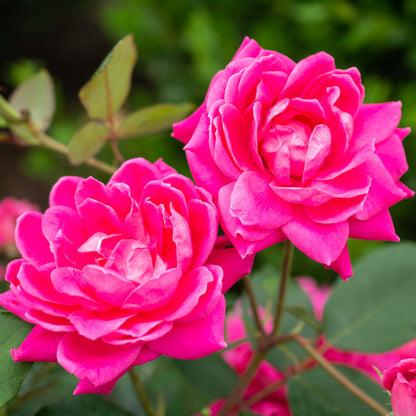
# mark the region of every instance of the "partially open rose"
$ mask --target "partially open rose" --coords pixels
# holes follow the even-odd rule
[[[408,358],[400,361],[395,365],[384,372],[383,377],[383,384],[386,389],[390,391],[391,395],[391,405],[395,416],[411,416],[416,414],[416,358]]]
[[[375,240],[398,240],[388,209],[397,202],[414,194],[398,180],[408,168],[401,141],[410,130],[397,128],[401,115],[401,103],[363,104],[364,89],[361,84],[359,71],[355,68],[344,70],[336,69],[333,58],[322,51],[296,63],[280,53],[263,49],[253,40],[246,38],[230,64],[214,76],[202,106],[188,118],[174,125],[174,137],[184,142],[189,164],[196,182],[211,192],[219,208],[221,225],[241,255],[245,256],[287,239],[311,258],[338,272],[345,278],[352,274],[347,245],[348,237]]]
[[[53,188],[50,197],[50,207],[45,213],[29,212],[19,218],[16,233],[16,243],[23,257],[9,264],[6,276],[11,290],[0,295],[0,304],[35,326],[21,346],[11,352],[16,361],[56,361],[81,380],[74,393],[109,392],[120,377],[133,366],[153,359],[162,354],[177,358],[189,359],[200,358],[224,347],[225,291],[239,278],[250,271],[253,259],[242,260],[234,248],[225,248],[226,242],[217,239],[218,224],[217,211],[207,192],[194,186],[191,180],[179,174],[161,161],[152,164],[143,159],[133,159],[123,164],[106,186],[93,178],[63,177]]]

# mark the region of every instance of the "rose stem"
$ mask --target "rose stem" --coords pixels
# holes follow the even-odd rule
[[[140,378],[134,367],[129,370],[129,374],[136,392],[139,398],[143,408],[147,416],[156,416],[155,412],[154,412],[149,399]]]
[[[358,387],[342,374],[330,363],[313,347],[311,346],[309,342],[299,335],[296,335],[294,338],[303,349],[326,371],[342,385],[368,406],[370,407],[378,413],[383,416],[387,415],[388,411],[382,406],[369,396],[362,390]]]
[[[243,279],[244,286],[249,298],[250,304],[252,310],[253,316],[257,329],[259,332],[259,338],[264,338],[266,334],[262,323],[259,316],[259,308],[249,276],[245,275]]]
[[[289,240],[286,240],[284,244],[283,256],[281,277],[276,310],[273,327],[272,335],[278,336],[282,322],[287,285],[290,278],[294,247]]]
[[[36,132],[36,134],[40,140],[41,144],[50,149],[62,154],[68,155],[67,146],[59,142],[45,134],[41,132]],[[108,174],[113,174],[116,169],[110,165],[109,165],[92,157],[87,159],[85,163]]]
[[[224,404],[217,416],[224,416],[228,415],[232,408],[239,402],[244,391],[254,376],[261,362],[265,355],[265,351],[256,350],[256,351],[243,375],[241,376],[231,392],[230,395]]]

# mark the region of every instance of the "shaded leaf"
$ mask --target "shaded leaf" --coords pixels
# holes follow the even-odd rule
[[[16,395],[26,375],[32,364],[24,362],[17,362],[13,361],[10,353],[11,349],[19,346],[27,336],[34,326],[24,321],[7,311],[0,310],[0,408],[2,407]]]
[[[289,401],[293,416],[349,416],[353,415],[366,416],[374,416],[379,414],[370,408],[336,381],[325,371],[319,367],[307,371],[289,380]],[[335,367],[355,384],[382,405],[389,399],[383,389],[363,374],[352,369],[340,366]]]
[[[68,156],[72,164],[79,164],[84,162],[89,158],[97,154],[102,148],[106,142],[107,137],[109,133],[107,126],[102,123],[91,121],[81,128],[72,138],[68,146]]]
[[[176,360],[174,361],[179,370],[187,381],[193,386],[203,391],[212,399],[216,399],[222,397],[227,397],[230,391],[237,381],[237,375],[224,361],[219,354],[212,354],[212,355],[196,360]]]
[[[97,71],[84,87],[80,90],[79,95],[81,101],[91,119],[109,120],[120,109],[128,95],[131,85],[131,77],[134,66],[137,61],[137,52],[133,37],[132,35],[128,35],[117,43],[113,49],[104,60]]]
[[[414,318],[416,311],[416,303],[413,298],[416,291],[416,243],[400,243],[395,245],[390,244],[372,252],[354,266],[354,276],[350,278],[348,282],[338,281],[325,307],[324,316],[324,328],[328,341],[340,348],[368,352],[381,352],[390,350],[414,339],[416,331],[416,322]]]
[[[42,131],[45,131],[49,126],[52,120],[55,110],[55,94],[53,81],[47,70],[42,70],[21,84],[17,88],[12,94],[9,100],[10,104],[19,112],[27,112],[30,120],[34,125]]]
[[[137,137],[146,136],[163,132],[172,128],[172,124],[183,119],[194,109],[194,105],[190,103],[185,103],[181,104],[159,104],[147,107],[136,111],[128,115],[123,121],[117,130],[117,137],[120,139],[125,139],[133,137]]]
[[[118,416],[133,416],[131,413],[119,407],[113,403],[100,397],[93,395],[83,395],[66,400],[59,403],[50,404],[43,407],[34,415],[37,416],[101,416],[105,415]]]

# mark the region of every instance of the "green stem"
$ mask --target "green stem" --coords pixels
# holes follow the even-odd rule
[[[242,395],[244,391],[247,387],[256,373],[261,362],[265,356],[265,352],[257,350],[251,360],[246,370],[234,387],[228,398],[221,409],[217,416],[227,416],[234,406],[240,402]]]
[[[139,398],[143,408],[147,416],[156,416],[155,412],[154,412],[149,399],[140,378],[134,367],[130,369],[129,374],[136,392]]]
[[[243,277],[243,281],[245,289],[247,293],[252,311],[254,320],[258,331],[259,331],[259,337],[265,337],[265,332],[264,327],[259,315],[259,308],[251,283],[249,276],[248,277],[247,275]]]
[[[41,144],[48,148],[64,155],[68,155],[67,146],[55,140],[42,132],[37,132],[37,136],[39,137]],[[85,163],[108,174],[113,174],[116,169],[112,166],[107,164],[92,157],[85,162]]]
[[[281,277],[277,303],[276,310],[273,327],[273,334],[277,336],[280,332],[283,316],[284,307],[287,288],[287,285],[290,278],[294,247],[289,240],[286,240],[284,244],[283,256]]]
[[[297,334],[294,338],[303,349],[326,371],[336,380],[343,386],[368,406],[370,407],[382,416],[386,416],[389,411],[382,406],[342,374],[330,363],[314,348],[310,344],[309,342],[302,337]]]

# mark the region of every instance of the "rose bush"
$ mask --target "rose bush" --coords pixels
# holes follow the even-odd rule
[[[16,242],[23,258],[10,263],[5,277],[10,283],[10,290],[0,295],[0,304],[23,319],[36,325],[20,347],[11,352],[15,361],[56,361],[81,380],[74,393],[109,392],[120,377],[133,366],[153,359],[162,354],[177,358],[190,359],[199,358],[225,347],[224,336],[225,301],[223,293],[239,278],[250,271],[253,258],[242,260],[234,248],[227,248],[227,240],[217,238],[218,226],[217,212],[209,194],[160,160],[153,164],[143,159],[132,159],[122,165],[106,185],[92,178],[62,177],[53,188],[50,195],[50,207],[45,213],[29,212],[19,218],[16,231]]]
[[[383,386],[391,392],[391,405],[395,416],[411,416],[416,414],[416,358],[403,359],[395,365],[384,372],[383,377]]]
[[[365,374],[378,384],[382,383],[375,368],[384,371],[399,361],[404,365],[398,365],[386,371],[383,381],[384,386],[390,391],[395,380],[400,380],[403,391],[399,392],[405,403],[411,403],[416,407],[416,393],[414,389],[416,377],[416,360],[408,358],[416,356],[416,339],[409,342],[393,350],[380,353],[364,353],[357,351],[346,351],[333,347],[323,334],[318,341],[319,346],[326,346],[323,355],[331,363],[350,367]],[[243,374],[254,354],[253,346],[249,342],[240,342],[248,338],[246,326],[240,301],[237,301],[233,310],[227,314],[225,322],[227,343],[241,343],[235,347],[222,352],[223,359],[239,375]],[[249,406],[250,410],[256,415],[269,416],[292,416],[288,395],[287,383],[282,383],[280,387]],[[275,368],[268,360],[263,360],[243,396],[243,402],[250,402],[250,399],[272,384],[280,382],[285,379],[285,372],[292,369]],[[312,278],[304,277],[295,279],[311,302],[316,319],[322,320],[324,307],[331,293],[331,288],[327,286],[318,286]],[[225,400],[221,399],[208,406],[212,416],[217,415],[221,409]],[[264,311],[262,308],[258,311],[268,334],[272,329],[272,318],[264,320]],[[410,416],[414,413],[395,413],[395,416]],[[305,371],[316,366],[316,362],[301,370]],[[400,400],[394,398],[392,389],[392,403]],[[406,379],[396,374],[401,371]],[[406,409],[416,409],[410,406]]]
[[[288,239],[309,257],[335,270],[345,278],[352,274],[347,245],[348,237],[375,240],[398,241],[388,209],[397,202],[414,194],[398,180],[408,168],[401,142],[410,130],[397,128],[401,117],[401,103],[363,104],[364,91],[357,68],[336,69],[333,58],[322,51],[296,63],[280,53],[263,49],[253,40],[246,38],[228,66],[214,76],[202,106],[188,118],[174,125],[173,136],[186,144],[185,148],[189,164],[196,183],[211,192],[219,209],[221,226],[242,256],[255,253],[271,245]]]

